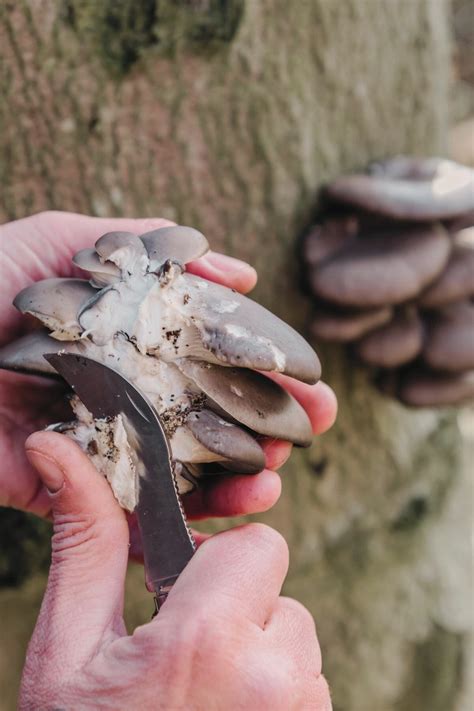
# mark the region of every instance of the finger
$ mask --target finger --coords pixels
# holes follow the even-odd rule
[[[333,425],[337,415],[337,399],[335,394],[330,386],[321,381],[312,386],[301,382],[293,378],[277,373],[265,372],[264,375],[279,383],[283,387],[300,403],[307,413],[312,425],[314,434],[321,434],[325,432]]]
[[[158,617],[182,615],[183,610],[192,609],[194,615],[213,615],[236,620],[247,620],[263,628],[277,600],[288,566],[288,548],[282,536],[274,530],[262,524],[248,524],[211,537],[201,545],[176,582]]]
[[[257,280],[257,273],[255,269],[245,262],[219,253],[210,251],[205,255],[197,260],[188,264],[185,268],[188,272],[228,287],[245,294],[255,287]]]
[[[280,597],[277,602],[268,621],[265,626],[265,633],[269,638],[273,647],[283,649],[290,653],[297,667],[303,672],[317,676],[321,674],[322,661],[320,648],[313,618],[307,609],[297,601],[286,597]]]
[[[281,491],[281,481],[279,475],[267,469],[256,475],[231,475],[222,474],[207,478],[199,489],[183,498],[183,503],[186,513],[190,519],[196,520],[212,517],[224,517],[263,512],[272,507],[280,497]]]
[[[291,454],[292,446],[289,442],[277,439],[264,439],[259,442],[265,454],[265,463],[267,468],[273,470],[278,470],[288,459]]]
[[[124,513],[116,501],[108,484],[77,445],[63,435],[51,432],[40,432],[29,436],[26,445],[27,456],[36,469],[44,485],[50,492],[54,533],[52,541],[52,558],[47,588],[37,627],[45,642],[61,639],[60,652],[61,658],[80,663],[92,653],[105,634],[120,628],[123,605],[123,593],[128,553],[128,529]],[[50,646],[57,648],[57,643]]]

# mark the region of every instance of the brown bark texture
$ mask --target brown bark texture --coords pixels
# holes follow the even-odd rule
[[[48,208],[103,215],[162,216],[202,229],[213,247],[250,261],[261,273],[255,297],[304,333],[311,307],[301,292],[296,240],[315,207],[319,186],[337,174],[362,167],[370,160],[397,153],[434,154],[444,151],[448,124],[449,58],[448,7],[444,0],[254,0],[232,2],[147,0],[0,0],[0,54],[0,213],[5,221]],[[467,639],[470,626],[469,493],[466,477],[469,455],[460,446],[459,423],[469,430],[468,414],[408,410],[374,392],[367,374],[337,347],[320,348],[324,377],[337,391],[341,409],[336,426],[307,450],[295,451],[283,474],[283,496],[274,510],[259,518],[278,528],[289,541],[292,563],[285,591],[308,605],[316,620],[336,711],[442,711],[467,709]],[[17,588],[14,571],[19,549],[26,572],[33,571],[44,552],[47,536],[32,522],[24,523],[4,512],[2,530],[10,533],[0,563],[6,583],[0,598],[8,613],[0,650],[0,708],[13,709],[18,670],[41,594],[43,576],[29,577]],[[146,619],[149,609],[137,569],[129,578],[129,623]],[[21,524],[22,541],[14,533]]]

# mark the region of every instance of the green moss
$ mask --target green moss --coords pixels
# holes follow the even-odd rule
[[[156,18],[156,4],[155,0],[105,0],[64,0],[63,15],[65,20],[77,33],[101,58],[109,70],[116,74],[124,74],[140,57],[144,50],[155,42],[154,26]]]
[[[193,51],[214,50],[224,43],[230,42],[235,34],[243,12],[244,0],[142,0],[79,0],[63,0],[63,18],[81,37],[102,60],[109,71],[118,76],[125,74],[148,48],[154,47],[160,53],[170,54],[184,47]]]

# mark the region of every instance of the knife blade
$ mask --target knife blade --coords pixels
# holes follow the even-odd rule
[[[141,535],[147,576],[155,593],[156,612],[166,599],[168,592],[194,553],[196,546],[188,526],[178,492],[168,439],[158,414],[146,396],[116,370],[87,357],[64,352],[57,354],[45,354],[45,358],[69,384],[96,419],[122,417],[128,440],[136,456],[138,475],[138,502],[135,510]]]

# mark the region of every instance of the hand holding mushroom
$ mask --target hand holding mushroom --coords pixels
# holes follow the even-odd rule
[[[352,344],[353,351],[362,362],[378,370],[376,379],[382,390],[413,406],[456,405],[474,398],[474,229],[474,171],[441,159],[422,159],[400,156],[372,166],[369,174],[343,176],[329,185],[326,191],[328,213],[306,236],[303,248],[309,288],[315,298],[316,308],[311,329],[316,339]]]
[[[254,478],[232,474],[220,478],[211,476],[197,492],[187,497],[186,506],[191,517],[232,515],[267,509],[278,497],[281,483],[272,470],[283,463],[291,447],[280,440],[255,439],[253,434],[291,437],[303,445],[311,430],[321,432],[331,425],[335,415],[335,398],[324,384],[307,385],[283,375],[273,376],[286,391],[254,372],[231,384],[225,376],[251,356],[255,367],[280,370],[314,380],[317,375],[317,362],[303,340],[282,323],[276,334],[262,326],[253,356],[246,351],[241,328],[252,329],[263,310],[255,304],[257,313],[242,327],[235,317],[244,302],[238,291],[245,292],[255,284],[255,272],[242,262],[211,253],[198,259],[206,245],[199,234],[189,247],[184,241],[175,257],[177,262],[192,260],[185,275],[181,266],[167,262],[167,243],[149,246],[122,233],[142,234],[171,224],[158,220],[105,220],[61,213],[47,213],[6,225],[1,230],[4,277],[0,296],[3,316],[2,362],[15,370],[43,371],[47,365],[42,356],[44,346],[83,350],[87,341],[95,353],[116,362],[118,357],[129,375],[137,377],[137,364],[153,364],[145,374],[153,396],[157,373],[174,371],[176,385],[187,384],[185,407],[182,389],[168,389],[165,395],[171,431],[177,432],[186,413],[188,434],[177,443],[188,480],[182,479],[183,488],[195,476],[192,444],[199,453],[206,451],[206,466],[212,471],[216,461],[224,463],[227,470],[264,470]],[[50,503],[22,452],[22,443],[29,432],[65,418],[61,385],[2,371],[0,377],[5,428],[2,437],[1,501],[45,516]],[[143,261],[155,259],[158,274],[152,277],[161,286],[145,307],[129,281],[117,280],[118,265],[90,249],[100,235],[114,230],[123,235],[101,243],[104,250],[115,251],[123,269],[133,266],[131,280],[145,277]],[[154,298],[163,296],[172,298],[167,313],[176,305],[176,314],[195,325],[181,341],[170,324],[147,321],[146,312]],[[232,403],[240,402],[257,381],[263,408],[278,403],[281,415],[287,412],[300,423],[292,434],[277,418],[259,417],[254,430],[255,414],[244,401],[237,412]],[[23,294],[19,306],[41,318],[57,336],[75,339],[61,342],[32,327],[14,344],[14,339],[25,332],[25,320],[9,305],[18,291],[30,282],[40,282]],[[79,251],[78,261],[92,270],[96,287],[115,279],[115,285],[101,291],[84,281],[45,282],[53,287],[43,289],[40,279],[75,276],[80,272],[70,264],[71,256]],[[221,436],[224,426],[237,433],[246,446],[232,451]],[[204,423],[197,423],[195,414],[201,393],[212,406],[205,408]],[[125,318],[129,334],[112,336],[113,347],[101,343],[115,329],[121,330],[120,319]],[[162,331],[164,360],[147,353],[151,342],[155,350]],[[76,435],[88,447],[87,422],[83,420]],[[192,301],[206,312],[201,322],[192,311]],[[301,351],[285,354],[286,343],[300,343]],[[94,302],[78,316],[80,309],[91,295]],[[222,380],[209,378],[209,373],[225,371]],[[237,290],[224,293],[215,281]],[[133,239],[137,252],[126,246]],[[61,284],[61,299],[54,291]],[[87,340],[77,338],[88,330]],[[210,293],[209,302],[202,295]]]

